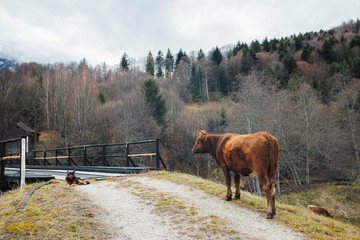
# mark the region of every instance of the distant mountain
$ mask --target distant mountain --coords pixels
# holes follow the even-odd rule
[[[16,60],[12,60],[1,57],[0,58],[0,69],[7,69],[11,70],[15,68],[18,64]]]

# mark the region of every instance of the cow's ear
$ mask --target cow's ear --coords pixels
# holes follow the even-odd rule
[[[200,132],[204,135],[206,135],[208,133],[204,130],[200,130]]]

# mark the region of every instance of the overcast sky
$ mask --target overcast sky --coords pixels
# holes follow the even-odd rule
[[[221,47],[230,44],[234,44],[238,41],[250,43],[254,39],[261,41],[265,38],[284,37],[301,32],[326,30],[339,25],[351,19],[356,20],[360,14],[360,0],[354,0],[340,1],[336,0],[304,0],[300,1],[284,0],[150,0],[45,0],[0,0],[0,53],[14,56],[20,61],[34,61],[45,64],[49,63],[74,61],[78,62],[84,57],[94,66],[103,62],[110,64],[118,64],[124,51],[130,56],[138,59],[147,55],[150,50],[155,56],[159,50],[166,52],[169,47],[174,55],[181,48],[187,52],[197,51],[201,48],[206,52],[217,46]]]

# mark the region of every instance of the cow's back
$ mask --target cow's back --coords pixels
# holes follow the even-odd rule
[[[244,135],[236,134],[225,134],[222,142],[219,146],[218,150],[220,156],[222,156],[223,160],[228,166],[230,170],[236,171],[240,172],[241,169],[246,168],[253,169],[254,161],[268,161],[270,153],[269,148],[269,142],[265,135],[269,133],[259,132],[257,133]]]

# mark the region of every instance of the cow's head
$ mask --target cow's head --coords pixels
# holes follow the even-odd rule
[[[192,149],[192,152],[195,153],[209,153],[210,148],[209,135],[210,134],[207,134],[205,130],[200,130],[199,136],[198,137]]]

